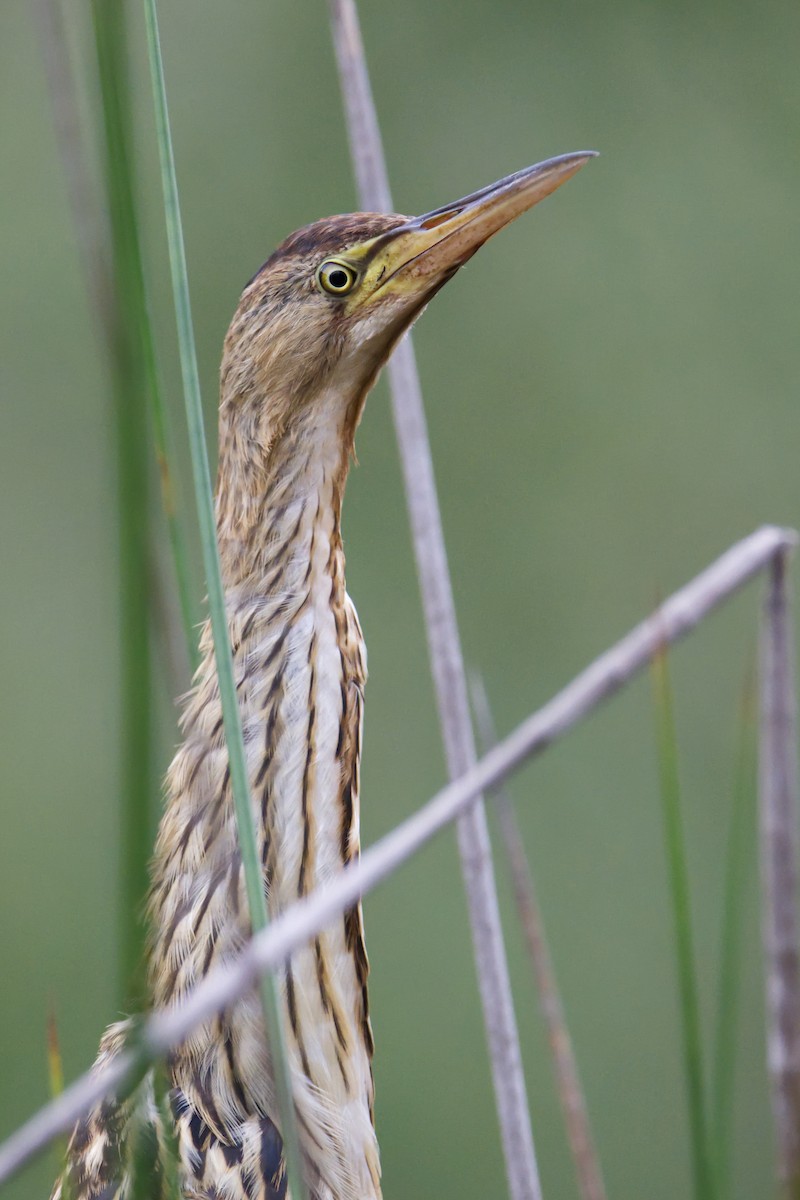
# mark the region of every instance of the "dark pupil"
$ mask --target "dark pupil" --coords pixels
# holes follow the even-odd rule
[[[329,277],[329,281],[331,286],[337,289],[344,288],[349,281],[347,273],[341,269],[337,269],[330,272]]]

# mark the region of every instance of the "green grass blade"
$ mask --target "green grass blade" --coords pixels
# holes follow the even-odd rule
[[[133,1111],[127,1123],[127,1133],[125,1149],[125,1173],[130,1181],[128,1194],[130,1200],[154,1200],[162,1195],[158,1180],[159,1162],[159,1147],[156,1129],[143,1097],[137,1096],[134,1101]],[[177,1192],[169,1200],[178,1200],[181,1193]]]
[[[154,1070],[154,1096],[160,1119],[161,1141],[159,1152],[163,1181],[162,1195],[169,1200],[177,1200],[181,1197],[180,1178],[181,1157],[172,1107],[170,1101],[170,1085],[163,1066]]]
[[[64,1077],[63,1066],[57,1022],[55,1013],[52,1009],[48,1014],[47,1023],[47,1053],[49,1092],[52,1098],[60,1096],[64,1089]]]
[[[256,932],[268,923],[262,874],[258,855],[229,636],[214,517],[212,488],[207,454],[177,186],[169,123],[155,0],[144,0],[149,60],[151,70],[171,271],[196,499],[222,709],[230,763],[231,782],[252,927]],[[261,980],[260,993],[273,1064],[290,1191],[295,1200],[305,1196],[292,1097],[288,1059],[283,1036],[278,986],[271,972]]]
[[[130,345],[126,357],[135,359],[135,373],[136,399],[144,393],[148,399],[163,507],[174,566],[188,661],[193,672],[198,664],[196,622],[185,539],[178,513],[175,487],[170,464],[174,461],[171,433],[158,369],[140,243],[131,148],[131,101],[124,33],[125,29],[123,0],[93,0],[92,8],[106,139],[106,181],[111,219],[116,286],[115,297]],[[140,410],[138,419],[143,430],[144,415]],[[136,517],[142,519],[141,507]]]
[[[748,884],[751,878],[757,835],[756,809],[757,729],[754,677],[750,670],[743,686],[739,720],[737,760],[735,768],[726,856],[714,1065],[711,1102],[713,1140],[717,1185],[720,1198],[730,1195],[732,1155],[732,1120],[740,993],[743,932]]]
[[[700,1020],[691,917],[689,886],[679,785],[677,743],[666,651],[662,649],[652,659],[652,675],[657,734],[657,747],[664,836],[676,950],[676,967],[679,995],[691,1146],[694,1200],[714,1200],[715,1193],[705,1105]]]
[[[49,1092],[53,1100],[64,1092],[64,1079],[63,1062],[55,1010],[51,1008],[47,1018],[47,1057]],[[53,1147],[56,1171],[59,1175],[64,1171],[65,1167],[68,1140],[65,1136],[54,1140]]]
[[[135,219],[131,186],[129,131],[130,101],[124,45],[124,13],[119,0],[95,0],[92,9],[100,87],[105,148],[104,169],[110,217],[114,309],[111,328],[120,559],[121,745],[120,996],[126,1007],[142,998],[142,906],[147,891],[154,770],[151,719],[151,669],[148,582],[149,567],[149,518],[147,438],[143,397],[146,385],[139,345],[137,298],[140,283],[135,250]]]

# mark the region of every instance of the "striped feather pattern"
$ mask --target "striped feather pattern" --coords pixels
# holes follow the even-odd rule
[[[254,818],[269,912],[274,916],[327,880],[359,854],[359,778],[366,662],[362,631],[345,586],[340,514],[354,436],[367,391],[401,327],[377,341],[374,318],[365,324],[364,343],[348,345],[343,313],[307,285],[319,256],[319,238],[335,247],[338,227],[354,218],[336,218],[278,252],[246,288],[226,340],[222,369],[217,526]],[[201,665],[183,706],[182,741],[166,777],[166,802],[152,866],[150,980],[154,1005],[176,1005],[213,966],[237,954],[251,934],[209,624],[201,635]],[[357,905],[290,957],[280,981],[295,1109],[311,1200],[379,1200],[381,1196],[379,1155],[373,1122],[372,1038],[367,993],[368,968],[361,910]],[[286,1180],[271,1064],[257,996],[254,991],[192,1033],[169,1057],[172,1116],[180,1156],[182,1200],[286,1200]],[[161,1200],[165,1133],[148,1079],[128,1104],[101,1103],[73,1133],[63,1185],[56,1185],[55,1200]],[[131,1111],[142,1112],[155,1149],[153,1184],[146,1195],[132,1196],[129,1158]],[[117,1051],[125,1036],[125,1024],[111,1028],[101,1044],[98,1065]],[[370,233],[397,226],[398,218],[367,217]]]

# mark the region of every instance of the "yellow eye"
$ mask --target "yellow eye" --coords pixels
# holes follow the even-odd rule
[[[318,269],[317,274],[318,283],[324,291],[336,296],[343,296],[350,292],[356,284],[358,276],[355,270],[343,263],[332,260],[324,262]]]

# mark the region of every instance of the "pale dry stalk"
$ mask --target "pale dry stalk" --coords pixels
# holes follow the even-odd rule
[[[418,372],[410,339],[406,337],[399,345],[388,365],[392,405],[425,619],[430,660],[449,776],[454,780],[475,766],[476,754],[470,717],[467,687]],[[504,944],[484,805],[480,798],[459,820],[457,836],[467,900],[509,1188],[513,1200],[538,1200],[541,1195],[519,1040]],[[360,201],[365,210],[393,212],[384,155],[354,0],[330,0],[331,21],[346,113],[352,157]]]
[[[787,569],[787,552],[776,554],[770,566],[762,627],[760,677],[761,707],[759,767],[759,794],[763,901],[762,916],[766,992],[767,1054],[777,1146],[778,1174],[787,1196],[795,1200],[800,1196],[800,955],[797,908],[798,896],[798,784],[796,692],[794,674],[795,653]]]

